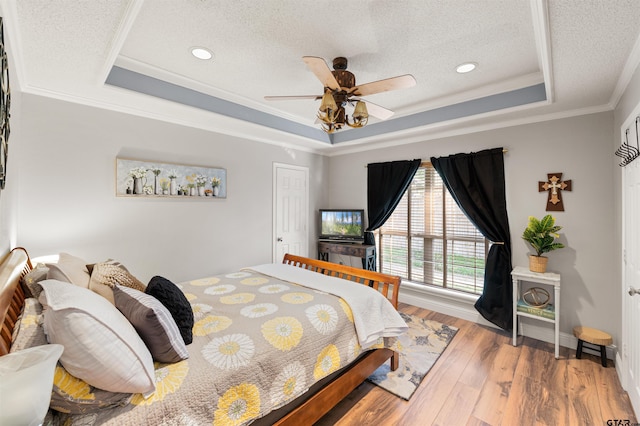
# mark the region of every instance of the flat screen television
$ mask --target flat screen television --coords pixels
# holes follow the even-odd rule
[[[320,227],[319,240],[357,242],[364,242],[364,210],[360,209],[320,209]]]

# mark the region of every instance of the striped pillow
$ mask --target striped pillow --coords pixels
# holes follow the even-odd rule
[[[39,299],[44,308],[44,330],[50,343],[62,344],[65,349],[59,361],[69,373],[95,387],[112,392],[131,393],[147,393],[155,390],[155,375],[153,359],[148,349],[134,328],[118,309],[102,297],[90,290],[67,283],[54,280],[45,280],[40,283],[43,289]]]
[[[171,363],[186,359],[189,355],[179,329],[171,314],[163,304],[154,297],[134,289],[116,285],[113,289],[115,305],[131,323],[149,350],[155,362]]]
[[[129,393],[115,393],[96,388],[77,378],[68,373],[59,362],[55,369],[51,397],[50,408],[65,413],[91,413],[99,410],[128,404],[133,394]],[[42,322],[42,305],[34,298],[26,298],[23,312],[14,330],[14,337],[11,348],[11,353],[22,350],[48,344]]]

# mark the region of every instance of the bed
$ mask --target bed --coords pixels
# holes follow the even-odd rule
[[[372,320],[358,320],[359,310],[344,302],[365,293],[376,293],[384,298],[380,310],[385,303],[397,310],[400,281],[399,277],[287,254],[281,264],[260,265],[231,273],[179,283],[178,287],[188,299],[194,312],[193,343],[187,345],[189,357],[183,361],[171,363],[154,363],[156,379],[173,371],[186,376],[182,385],[171,384],[189,391],[188,398],[171,388],[161,399],[153,396],[146,399],[140,394],[131,395],[123,402],[87,413],[71,414],[51,413],[53,423],[69,421],[73,424],[138,424],[142,422],[158,424],[201,424],[206,415],[208,424],[266,424],[289,425],[313,424],[368,377],[379,366],[388,361],[394,371],[398,365],[398,354],[394,350],[395,336],[403,332],[402,326],[392,321],[391,332],[373,329],[363,345],[363,331]],[[208,357],[209,364],[200,360],[215,339],[227,338],[218,333],[222,327],[228,327],[226,336],[245,336],[240,332],[231,332],[236,323],[251,323],[252,319],[262,326],[251,336],[253,341],[264,340],[269,344],[252,347],[261,370],[289,371],[288,375],[268,379],[281,387],[271,386],[270,398],[262,397],[266,392],[261,389],[259,409],[247,410],[250,393],[245,384],[255,379],[255,388],[260,387],[260,378],[241,357],[221,359],[218,353]],[[10,352],[22,311],[30,305],[19,279],[34,268],[25,249],[17,248],[8,253],[0,266],[0,316],[2,323],[0,355]],[[206,378],[210,370],[219,372],[226,369],[233,379],[240,377],[241,386],[236,382],[226,383],[227,375],[206,379],[207,383],[216,382],[218,395],[193,383],[196,377]],[[298,351],[299,334],[310,335],[321,347],[316,358]],[[242,415],[226,415],[238,409],[238,399],[224,402],[232,388],[235,398],[243,397]],[[306,376],[291,371],[309,357],[315,366],[306,367]],[[356,294],[336,296],[329,294],[326,286],[335,286],[338,294],[344,286]],[[245,311],[241,321],[225,320],[233,309]],[[336,324],[346,324],[346,328],[337,330],[337,336],[327,337]],[[273,358],[281,358],[286,367],[272,367]],[[295,283],[295,279],[315,281],[302,287]],[[230,343],[238,347],[246,346],[246,341],[238,339]],[[279,326],[287,329],[286,340],[279,335]],[[283,309],[290,307],[299,310],[299,317]],[[182,401],[183,408],[170,407],[172,401]],[[297,388],[292,383],[298,383],[297,389],[284,395],[279,390]],[[212,311],[216,313],[215,321],[206,314]],[[278,317],[281,321],[274,323],[266,318]],[[347,285],[343,280],[354,282],[362,286]],[[305,321],[304,334],[299,326]],[[287,275],[278,276],[283,269]],[[375,316],[388,316],[386,312]]]

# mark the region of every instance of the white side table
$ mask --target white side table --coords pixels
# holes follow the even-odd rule
[[[518,316],[530,318],[546,322],[554,323],[555,327],[555,358],[559,359],[559,326],[560,304],[560,288],[561,278],[559,274],[550,272],[540,273],[530,271],[527,267],[516,266],[511,273],[513,284],[513,346],[517,346],[517,326]],[[553,314],[551,318],[518,310],[518,300],[520,300],[520,285],[521,281],[552,286],[554,290]]]

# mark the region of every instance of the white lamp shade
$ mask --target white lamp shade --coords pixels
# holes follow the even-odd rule
[[[0,425],[40,425],[45,417],[50,403],[55,367],[63,351],[64,347],[58,344],[48,344],[27,349],[8,354],[0,357]]]

